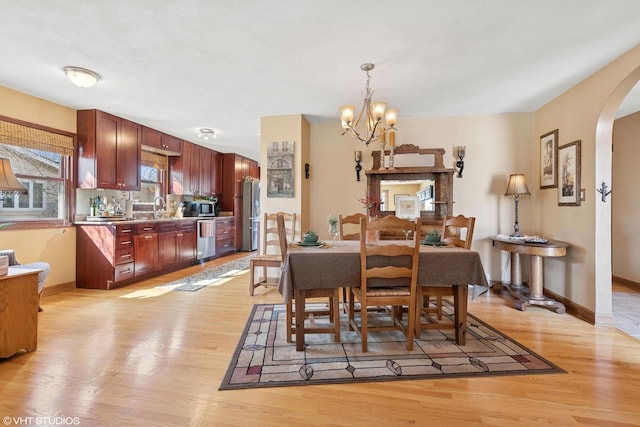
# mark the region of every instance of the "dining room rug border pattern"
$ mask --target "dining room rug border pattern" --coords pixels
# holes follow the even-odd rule
[[[354,332],[343,329],[340,343],[332,342],[332,334],[315,334],[306,336],[306,348],[300,352],[295,351],[295,343],[286,343],[286,307],[282,304],[254,304],[219,390],[311,385],[316,384],[336,384],[407,380],[464,378],[563,373],[567,372],[471,314],[467,314],[467,340],[465,346],[458,346],[455,342],[454,330],[430,330],[421,332],[422,338],[414,340],[414,351],[406,351],[406,341],[401,332],[386,332],[382,334],[369,334],[369,353],[361,353],[359,337]],[[453,308],[450,302],[444,301],[443,310],[446,318],[453,318]]]

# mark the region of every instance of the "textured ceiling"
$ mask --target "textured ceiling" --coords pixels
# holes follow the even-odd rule
[[[311,122],[337,119],[340,104],[360,105],[365,76],[358,66],[368,61],[376,64],[371,81],[377,97],[400,109],[400,118],[435,117],[533,111],[640,43],[640,0],[547,0],[525,1],[503,0],[397,0],[199,0],[2,0],[0,18],[0,85],[77,109],[97,108],[223,152],[235,152],[259,160],[260,117],[273,115],[304,114]],[[103,76],[96,86],[82,90],[70,84],[61,69],[68,65],[90,68]],[[214,128],[220,137],[215,141],[199,141],[195,134],[200,127]],[[636,103],[628,102],[621,113],[635,111]]]

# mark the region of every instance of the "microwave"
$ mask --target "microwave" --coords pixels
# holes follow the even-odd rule
[[[216,216],[218,210],[215,202],[209,201],[184,201],[180,203],[177,213],[179,217],[212,217]]]

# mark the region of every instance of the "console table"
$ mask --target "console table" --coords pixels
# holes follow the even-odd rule
[[[504,238],[492,235],[493,246],[498,249],[510,252],[511,256],[511,281],[509,285],[500,283],[494,285],[494,290],[499,293],[504,287],[517,299],[515,307],[523,311],[530,305],[537,305],[555,308],[556,313],[561,314],[567,312],[564,304],[544,296],[543,275],[543,257],[561,257],[566,255],[566,251],[569,244],[565,242],[550,239],[547,243],[528,243],[523,240]],[[520,258],[521,254],[530,256],[530,277],[528,290],[522,283]]]
[[[38,292],[38,274],[41,270],[9,267],[8,274],[0,277],[0,358],[10,357],[24,348],[28,353],[37,349]]]

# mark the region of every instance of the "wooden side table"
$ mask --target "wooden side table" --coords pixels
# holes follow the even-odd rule
[[[555,308],[556,313],[561,314],[567,312],[564,304],[544,296],[543,275],[543,257],[558,257],[565,256],[569,243],[550,239],[547,243],[528,243],[522,240],[503,238],[492,236],[493,246],[501,250],[511,252],[511,283],[507,285],[500,283],[494,286],[494,291],[502,291],[503,288],[507,288],[511,295],[519,299],[515,303],[515,307],[525,312],[528,305],[537,305]],[[530,277],[528,289],[522,284],[520,254],[530,255]]]
[[[8,275],[0,276],[0,358],[10,357],[22,349],[28,352],[35,351],[37,347],[38,294],[38,274],[40,270],[9,267]]]

